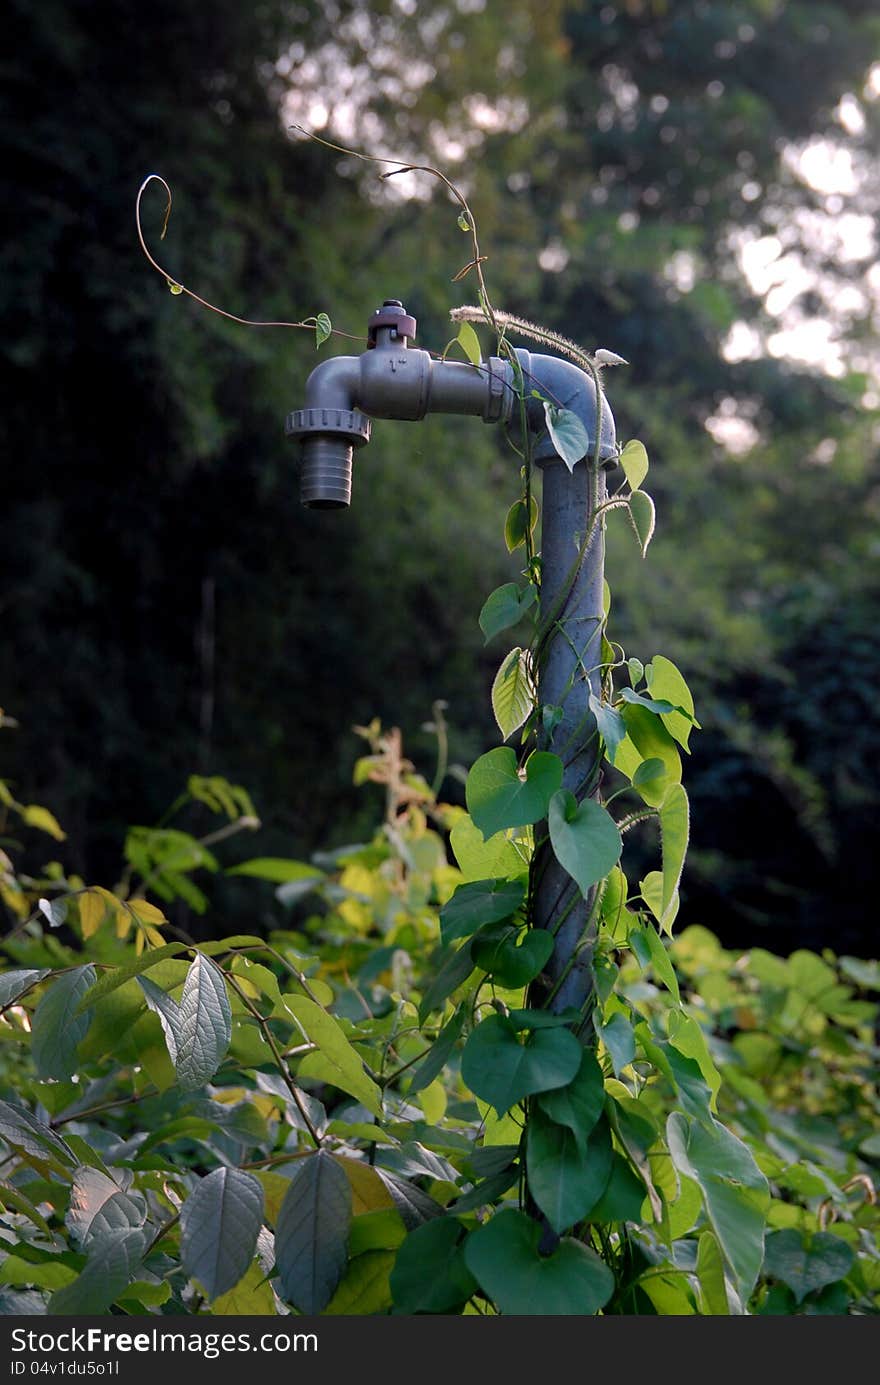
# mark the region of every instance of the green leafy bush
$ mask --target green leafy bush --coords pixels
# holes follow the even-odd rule
[[[204,878],[224,868],[209,847],[182,832],[131,833],[120,881],[110,889],[66,876],[56,863],[34,878],[15,870],[16,841],[35,831],[64,836],[54,818],[4,795],[7,834],[0,889],[12,921],[0,981],[2,1307],[6,1312],[247,1314],[300,1313],[874,1313],[880,1303],[880,1256],[873,1176],[880,1154],[875,1035],[879,964],[799,951],[789,958],[725,952],[707,929],[690,926],[672,943],[626,905],[613,868],[603,898],[605,920],[596,957],[598,1048],[584,1047],[560,1018],[526,1008],[524,985],[547,958],[538,930],[518,929],[525,878],[522,829],[504,829],[485,842],[464,810],[444,805],[403,757],[399,735],[374,725],[355,778],[383,785],[387,813],[373,840],[306,862],[254,857],[225,870],[254,884],[254,912],[277,926],[196,946],[167,917],[204,896]],[[190,783],[226,820],[209,841],[253,820],[253,806],[233,785]]]

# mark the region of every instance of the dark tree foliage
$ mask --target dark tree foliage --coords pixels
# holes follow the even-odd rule
[[[15,778],[20,798],[50,801],[72,836],[73,860],[98,879],[127,821],[157,819],[192,770],[221,772],[250,788],[266,820],[267,841],[294,853],[359,832],[349,784],[353,724],[377,715],[404,725],[417,755],[430,749],[416,734],[435,697],[449,700],[454,759],[468,760],[494,741],[484,696],[494,668],[475,621],[483,595],[515,571],[498,536],[498,518],[516,491],[516,461],[495,436],[466,420],[383,426],[357,466],[354,508],[337,517],[301,512],[282,416],[298,403],[316,353],[307,333],[241,329],[169,293],[139,254],[132,217],[138,184],[154,168],[171,182],[176,202],[161,256],[183,283],[242,316],[295,318],[321,311],[355,334],[385,295],[401,296],[420,319],[422,344],[443,348],[448,305],[472,300],[472,286],[449,284],[465,257],[446,195],[398,200],[375,168],[286,135],[281,103],[290,91],[304,113],[311,93],[357,148],[433,160],[465,180],[478,216],[496,302],[633,362],[608,381],[621,435],[647,441],[660,521],[648,601],[626,533],[608,525],[616,598],[614,636],[643,658],[663,648],[688,671],[707,733],[691,767],[694,850],[684,909],[733,941],[820,945],[832,916],[838,946],[859,947],[874,870],[864,825],[877,801],[877,731],[863,692],[880,668],[870,559],[876,522],[876,447],[859,403],[866,381],[767,358],[730,363],[720,348],[735,319],[773,325],[737,266],[732,230],[777,234],[839,285],[865,268],[824,261],[794,217],[799,208],[828,215],[828,202],[783,163],[785,145],[830,130],[840,96],[859,91],[880,41],[874,4],[632,0],[625,4],[372,5],[94,4],[17,2],[6,25],[2,180],[12,227],[3,258],[4,372],[0,702],[23,723],[1,772]],[[708,438],[704,422],[728,398],[749,414],[762,439],[753,456],[732,460]],[[163,199],[148,193],[144,225],[158,249]],[[837,446],[831,467],[809,462],[823,438]],[[676,255],[692,267],[690,288],[669,278]],[[868,318],[850,323],[853,337],[870,338]],[[877,111],[866,105],[868,149]]]

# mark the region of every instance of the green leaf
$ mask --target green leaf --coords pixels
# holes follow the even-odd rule
[[[644,558],[654,532],[655,524],[655,509],[653,501],[647,493],[636,489],[629,498],[629,509],[632,525],[638,539],[642,555]]]
[[[661,719],[653,715],[644,708],[634,704],[626,704],[621,712],[627,731],[627,737],[619,746],[615,759],[615,768],[632,778],[642,762],[655,758],[661,760],[666,770],[666,780],[659,782],[655,793],[652,783],[640,783],[639,791],[644,800],[652,806],[659,806],[667,790],[668,782],[681,782],[681,760],[677,747]]]
[[[469,362],[475,366],[480,366],[482,358],[479,338],[470,323],[464,321],[460,323],[457,340]]]
[[[124,965],[106,972],[89,989],[80,1001],[79,1012],[84,1011],[133,978],[151,969],[160,962],[190,950],[189,945],[182,943],[172,943],[145,952],[139,957]]]
[[[651,871],[640,882],[640,890],[642,898],[658,922],[664,912],[662,903],[663,887],[663,878],[660,871]],[[677,892],[668,910],[666,926],[669,933],[677,915],[679,906],[679,898]]]
[[[712,1059],[708,1047],[706,1038],[697,1020],[691,1015],[683,1011],[670,1011],[667,1018],[667,1025],[670,1041],[677,1050],[697,1063],[704,1078],[712,1094],[712,1108],[722,1083],[721,1074]]]
[[[702,1193],[705,1210],[741,1300],[746,1303],[754,1287],[763,1259],[765,1215],[770,1199],[767,1181],[747,1147],[730,1131],[716,1122],[706,1123],[673,1111],[667,1119],[667,1141],[673,1164],[678,1171],[698,1184]]]
[[[60,1288],[76,1279],[78,1270],[56,1257],[37,1262],[32,1262],[14,1254],[7,1254],[0,1264],[0,1284],[23,1286],[52,1290]]]
[[[538,517],[538,507],[535,498],[531,495],[529,511],[527,511],[525,499],[521,499],[514,502],[510,508],[506,517],[504,532],[505,540],[508,551],[512,552],[525,543],[527,535],[534,530]]]
[[[347,1175],[333,1157],[322,1149],[301,1161],[282,1204],[275,1233],[276,1262],[285,1298],[301,1313],[312,1315],[320,1313],[330,1301],[345,1271],[352,1206],[352,1195]]]
[[[572,1129],[557,1124],[539,1108],[533,1111],[527,1125],[526,1160],[529,1191],[553,1229],[559,1234],[580,1221],[601,1196],[609,1181],[612,1164],[612,1146],[609,1126],[606,1120],[597,1121],[588,1137],[586,1148],[581,1148]]]
[[[663,983],[673,996],[677,1005],[681,1003],[680,990],[672,961],[661,939],[652,925],[637,925],[630,927],[628,941],[642,967],[651,966],[658,979]]]
[[[586,899],[592,886],[609,874],[619,860],[622,850],[622,840],[615,822],[606,809],[590,798],[585,798],[579,805],[571,791],[560,789],[550,801],[548,818],[550,841],[557,860],[575,881]]]
[[[631,688],[623,687],[620,691],[620,696],[623,701],[644,707],[653,714],[658,716],[675,710],[674,704],[664,700],[660,701],[649,698],[632,690]]]
[[[86,1252],[92,1243],[106,1235],[110,1228],[117,1227],[122,1230],[140,1228],[146,1219],[146,1202],[140,1195],[128,1195],[117,1181],[99,1169],[86,1165],[81,1165],[75,1170],[65,1222],[72,1241]],[[109,1213],[98,1223],[98,1216],[109,1206]],[[120,1196],[129,1197],[129,1203],[113,1201]]]
[[[564,1237],[551,1255],[540,1255],[541,1226],[524,1213],[505,1208],[469,1236],[464,1253],[467,1266],[485,1291],[496,1303],[501,1313],[511,1315],[594,1315],[608,1302],[614,1290],[614,1276],[599,1256],[580,1242]]]
[[[594,1025],[597,1035],[603,1042],[611,1059],[615,1075],[619,1077],[622,1071],[632,1063],[635,1057],[635,1043],[632,1025],[622,1013],[615,1013],[604,1026],[595,1020]]]
[[[159,1018],[171,1062],[176,1065],[179,1039],[179,1008],[176,1001],[165,991],[150,979],[139,975],[136,979],[148,1006]]]
[[[648,474],[649,466],[648,456],[643,443],[637,440],[631,440],[625,446],[620,454],[619,463],[633,492],[637,491]]]
[[[300,1064],[298,1071],[301,1078],[312,1077],[326,1081],[360,1101],[375,1115],[381,1115],[381,1095],[377,1086],[365,1073],[362,1061],[346,1037],[339,1023],[317,1004],[305,997],[285,996],[284,1005],[298,1022],[307,1038],[317,1045],[319,1052],[306,1055]]]
[[[524,590],[512,582],[501,586],[491,593],[482,607],[479,618],[479,624],[487,643],[498,633],[517,624],[536,601],[536,588],[530,584]]]
[[[455,1217],[445,1216],[426,1223],[410,1232],[399,1249],[390,1282],[395,1307],[401,1313],[452,1313],[458,1311],[479,1286],[465,1264],[464,1254],[465,1233],[463,1226]]]
[[[588,456],[591,446],[590,438],[582,421],[572,410],[560,408],[545,400],[544,411],[547,429],[554,448],[571,473],[576,464]]]
[[[343,1278],[325,1311],[326,1316],[371,1316],[386,1315],[392,1307],[392,1301],[389,1279],[395,1260],[395,1251],[378,1249],[365,1252],[350,1261]]]
[[[523,903],[525,887],[521,880],[510,880],[488,879],[461,884],[440,911],[441,935],[444,945],[456,939],[470,934],[483,925],[489,924],[511,917]]]
[[[529,929],[523,935],[510,927],[496,933],[491,929],[475,937],[471,946],[471,955],[477,966],[493,976],[497,984],[512,989],[517,989],[525,985],[540,973],[552,954],[554,945],[553,935],[545,930]]]
[[[701,1311],[702,1315],[730,1315],[730,1311],[725,1283],[723,1262],[719,1245],[711,1231],[705,1231],[699,1236],[696,1268]]]
[[[580,1065],[582,1050],[580,1043],[570,1031],[561,1028],[541,1029],[531,1032],[523,1044],[511,1023],[501,1015],[491,1015],[475,1027],[465,1044],[461,1066],[462,1076],[472,1092],[495,1108],[500,1117],[526,1096],[564,1086],[572,1080]]]
[[[499,668],[492,686],[491,701],[495,718],[504,739],[508,739],[527,719],[533,707],[535,693],[528,653],[516,646],[506,655]]]
[[[415,1068],[407,1092],[407,1096],[413,1096],[428,1086],[441,1072],[456,1045],[461,1034],[466,1016],[466,1006],[461,1005],[438,1035],[425,1059]]]
[[[646,1194],[646,1186],[625,1158],[614,1150],[611,1172],[607,1185],[599,1199],[584,1215],[589,1222],[601,1225],[612,1223],[617,1224],[627,1221],[642,1223],[642,1207]]]
[[[422,1024],[434,1010],[443,1006],[447,998],[469,977],[475,966],[471,953],[470,945],[465,945],[457,950],[448,952],[444,957],[438,970],[427,986],[419,1005],[419,1017]]]
[[[785,1229],[774,1232],[767,1237],[763,1270],[764,1274],[781,1281],[791,1289],[798,1303],[802,1302],[806,1295],[845,1278],[854,1264],[855,1254],[851,1246],[834,1234],[820,1231],[812,1235],[795,1229]]]
[[[304,862],[282,858],[254,858],[227,869],[226,874],[233,876],[242,875],[278,884],[315,878],[322,879],[326,876],[318,867]]]
[[[198,1280],[210,1301],[233,1288],[244,1276],[253,1258],[263,1217],[264,1198],[262,1186],[253,1175],[233,1167],[222,1167],[214,1170],[199,1182],[180,1210],[181,1240],[180,1244],[181,1264],[186,1274]]]
[[[183,293],[183,287],[168,277],[167,281],[167,285],[172,295],[177,296]]]
[[[686,791],[680,783],[674,783],[668,789],[659,810],[659,817],[662,847],[662,885],[660,923],[671,934],[672,924],[672,909],[681,877],[689,839],[689,805]]]
[[[664,656],[656,655],[644,671],[652,698],[669,701],[674,707],[684,709],[667,713],[662,716],[663,722],[672,737],[687,751],[689,737],[693,729],[700,726],[694,715],[694,701],[690,690],[683,676],[675,664]]]
[[[613,764],[618,746],[627,734],[625,724],[619,712],[609,704],[601,702],[592,691],[589,696],[589,706],[595,717],[600,735],[604,741],[609,761]]]
[[[316,350],[325,342],[329,338],[332,332],[332,327],[331,320],[326,312],[321,312],[316,316],[315,323]]]
[[[645,670],[642,661],[635,657],[629,657],[626,662],[632,686],[635,688],[641,680],[644,675]]]
[[[466,783],[466,801],[471,818],[487,840],[507,828],[519,827],[535,823],[546,817],[551,799],[561,786],[563,770],[561,758],[549,752],[535,751],[526,760],[524,779],[519,776],[515,752],[509,746],[491,750],[477,759],[469,772]]]
[[[101,1241],[76,1279],[53,1294],[47,1309],[48,1315],[87,1316],[103,1314],[125,1290],[135,1277],[150,1239],[148,1232],[144,1228],[118,1234]]]
[[[260,1261],[254,1260],[244,1276],[234,1287],[215,1299],[212,1309],[213,1314],[217,1316],[276,1316],[276,1301]]]
[[[470,218],[466,212],[463,210],[459,212],[457,219],[457,224],[462,231],[467,233],[472,230],[472,224]]]
[[[50,973],[50,968],[38,969],[15,969],[0,974],[0,1010],[12,1004],[46,976]]]
[[[633,787],[637,789],[646,801],[655,806],[657,801],[662,801],[668,786],[667,769],[662,760],[653,757],[641,762],[632,777]]]
[[[525,874],[528,869],[528,864],[507,835],[500,831],[486,841],[469,814],[465,814],[456,821],[450,833],[450,845],[465,881],[469,881],[500,877],[509,878]]]
[[[603,1072],[595,1056],[589,1049],[583,1049],[579,1069],[569,1084],[562,1088],[539,1094],[537,1104],[550,1119],[560,1126],[566,1127],[572,1132],[580,1152],[585,1155],[589,1137],[603,1111],[605,1096]]]
[[[0,1136],[10,1145],[36,1157],[43,1158],[52,1155],[66,1165],[73,1165],[78,1162],[73,1152],[64,1140],[25,1108],[0,1099]]]
[[[178,1011],[177,1057],[174,1061],[179,1083],[184,1090],[196,1090],[205,1084],[214,1074],[225,1056],[231,1037],[231,1010],[224,977],[217,965],[198,951],[185,978]]]
[[[116,1189],[103,1203],[92,1218],[82,1239],[82,1249],[91,1259],[99,1255],[108,1244],[139,1230],[143,1227],[147,1214],[146,1199],[140,1194]]]
[[[32,1055],[39,1077],[62,1079],[70,1077],[77,1069],[77,1046],[87,1033],[92,1016],[78,1014],[78,1008],[83,997],[96,979],[95,967],[89,964],[62,974],[44,992],[32,1016]]]
[[[383,1169],[376,1169],[377,1173],[388,1190],[395,1206],[407,1229],[410,1230],[428,1220],[445,1214],[442,1206],[418,1187],[405,1179]]]

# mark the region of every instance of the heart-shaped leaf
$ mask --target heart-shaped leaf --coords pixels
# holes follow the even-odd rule
[[[501,1015],[492,1015],[485,1019],[472,1031],[463,1050],[461,1069],[465,1082],[476,1095],[494,1107],[500,1116],[526,1096],[564,1086],[573,1078],[580,1065],[582,1048],[578,1040],[569,1030],[562,1028],[539,1029],[529,1033],[524,1043],[512,1024]]]
[[[586,1048],[582,1054],[579,1069],[570,1083],[563,1088],[543,1093],[537,1098],[538,1105],[553,1122],[572,1131],[581,1154],[586,1151],[588,1138],[602,1113],[605,1099],[604,1080],[602,1070],[594,1054]]]
[[[533,824],[546,817],[551,798],[561,788],[563,768],[561,758],[549,752],[537,751],[528,757],[523,778],[518,774],[516,754],[511,747],[500,747],[479,757],[470,770],[466,784],[466,803],[472,819],[486,840],[505,829]]]
[[[807,1294],[844,1278],[852,1267],[855,1257],[853,1249],[839,1237],[827,1232],[818,1232],[811,1236],[792,1228],[776,1231],[767,1237],[763,1269],[764,1273],[783,1282],[792,1290],[799,1304]]]
[[[402,1313],[449,1313],[461,1308],[479,1286],[466,1265],[463,1252],[465,1233],[462,1224],[454,1217],[446,1216],[434,1219],[411,1231],[400,1247],[391,1276],[391,1289],[396,1308]]]
[[[518,623],[536,600],[536,588],[531,584],[524,590],[512,583],[507,583],[493,591],[484,604],[479,617],[479,624],[487,643],[498,633]]]
[[[533,1111],[527,1125],[526,1158],[529,1190],[553,1229],[560,1234],[580,1221],[602,1195],[609,1181],[612,1165],[612,1147],[610,1130],[607,1120],[601,1119],[593,1126],[584,1149],[580,1147],[573,1131],[566,1126],[559,1126],[539,1108]]]
[[[539,1254],[540,1225],[523,1213],[512,1209],[504,1209],[470,1235],[465,1245],[464,1258],[469,1269],[503,1315],[593,1315],[608,1302],[614,1289],[614,1277],[608,1267],[591,1249],[571,1238],[564,1238],[550,1256]]]
[[[514,502],[508,512],[505,522],[505,541],[509,552],[513,552],[517,548],[525,543],[527,534],[534,530],[538,517],[538,507],[535,498],[531,496],[528,510],[525,500],[521,499]]]
[[[527,873],[527,862],[507,835],[501,832],[486,840],[469,815],[465,814],[456,821],[450,834],[450,845],[465,882],[490,878],[509,878]]]
[[[591,692],[589,696],[589,706],[595,717],[600,735],[604,741],[609,762],[613,764],[618,746],[627,734],[625,724],[619,712],[607,703],[603,703]]]
[[[666,700],[683,711],[674,711],[663,715],[662,719],[669,733],[687,750],[689,737],[693,729],[701,724],[694,718],[694,700],[687,683],[676,665],[664,656],[656,654],[645,670],[645,674],[651,695],[655,699]]]
[[[632,490],[637,491],[647,475],[649,468],[648,455],[643,443],[637,440],[632,440],[625,445],[620,455],[619,463]]]
[[[583,895],[587,897],[590,888],[607,875],[617,863],[623,850],[619,829],[606,809],[589,798],[578,804],[569,790],[559,790],[551,800],[548,817],[550,838],[554,853],[562,866],[576,881]]]
[[[655,529],[655,509],[653,501],[647,493],[636,489],[629,498],[629,507],[632,524],[640,545],[642,556],[645,556]]]
[[[546,426],[555,450],[565,463],[569,471],[573,471],[575,465],[589,454],[591,445],[590,438],[580,417],[571,410],[560,408],[545,400],[544,407]]]
[[[512,928],[496,930],[490,929],[474,938],[471,948],[471,954],[476,965],[493,976],[497,984],[512,989],[517,989],[527,984],[539,974],[552,954],[554,945],[553,935],[546,930],[530,929],[523,935]]]
[[[446,944],[456,939],[473,933],[478,927],[510,917],[522,904],[525,891],[523,881],[493,879],[470,882],[460,886],[442,908],[440,913],[442,941]]]

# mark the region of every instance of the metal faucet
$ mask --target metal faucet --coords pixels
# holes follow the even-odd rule
[[[542,746],[560,755],[564,764],[563,784],[579,800],[594,790],[595,753],[586,747],[596,723],[588,704],[590,691],[601,697],[601,642],[603,626],[604,529],[599,523],[572,582],[572,567],[589,524],[590,480],[598,411],[595,380],[574,363],[518,349],[516,355],[527,390],[526,413],[529,431],[536,435],[531,455],[543,472],[541,567],[541,610],[558,612],[541,661],[538,690],[541,703],[562,708],[562,717],[549,737],[541,730]],[[512,363],[494,356],[479,365],[438,359],[412,345],[418,325],[399,300],[388,298],[369,320],[367,349],[360,355],[325,359],[307,378],[305,406],[287,415],[286,433],[302,443],[301,500],[308,509],[338,509],[350,505],[354,451],[370,441],[371,417],[416,421],[431,413],[471,415],[489,422],[510,423],[516,400],[516,375]],[[576,885],[549,851],[543,868],[536,873],[535,922],[556,934],[555,952],[546,970],[551,984],[561,981],[550,1004],[554,1011],[581,1006],[591,990],[590,939],[584,939],[592,901],[581,899]],[[558,455],[547,432],[543,400],[578,414],[589,438],[589,453],[570,470]],[[599,451],[598,502],[606,498],[605,472],[617,462],[614,418],[603,397]]]

